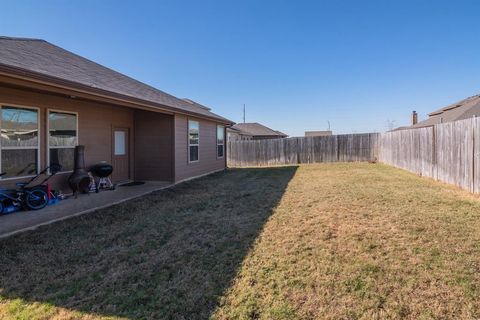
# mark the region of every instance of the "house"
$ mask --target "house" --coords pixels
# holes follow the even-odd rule
[[[42,40],[6,37],[0,37],[0,131],[0,172],[7,172],[0,180],[2,186],[11,185],[37,173],[51,163],[58,162],[63,166],[63,171],[52,179],[57,188],[65,187],[67,179],[73,169],[75,145],[85,145],[85,161],[87,168],[102,161],[110,163],[114,166],[113,181],[148,180],[177,182],[226,168],[225,145],[226,127],[232,125],[231,121],[214,113],[208,108],[190,99],[181,99]]]
[[[413,111],[411,115],[411,125],[403,127],[396,128],[395,130],[409,129],[414,128],[428,127],[437,124],[470,118],[476,116],[480,116],[480,95],[475,95],[462,100],[457,102],[435,111],[428,114],[428,118],[422,121],[418,122],[418,115],[416,111]]]
[[[285,138],[289,136],[279,131],[274,130],[267,127],[261,124],[257,123],[238,123],[227,129],[227,135],[228,141],[245,140],[253,140],[272,139]]]
[[[330,130],[327,130],[323,131],[305,131],[305,137],[315,137],[330,136],[332,135],[332,131]]]
[[[253,136],[237,128],[233,127],[228,127],[227,130],[227,141],[237,141],[252,140]]]

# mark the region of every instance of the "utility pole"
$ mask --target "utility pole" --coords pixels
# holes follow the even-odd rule
[[[245,123],[245,104],[243,104],[243,123]]]

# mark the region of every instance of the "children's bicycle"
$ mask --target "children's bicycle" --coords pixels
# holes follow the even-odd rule
[[[4,212],[6,207],[14,207],[18,209],[23,209],[38,210],[43,208],[48,204],[50,197],[50,191],[49,184],[45,185],[46,182],[61,169],[61,165],[52,165],[46,168],[31,179],[29,181],[16,183],[17,189],[0,189],[0,214]],[[31,184],[39,177],[47,172],[49,169],[51,174],[38,185],[31,187],[27,187]],[[6,174],[5,172],[0,174],[1,177]]]

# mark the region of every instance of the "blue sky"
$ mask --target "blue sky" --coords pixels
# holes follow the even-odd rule
[[[335,133],[386,131],[388,121],[395,121],[396,126],[408,124],[411,111],[418,110],[421,120],[431,111],[480,92],[480,24],[478,20],[480,1],[417,0],[381,1],[281,1],[256,0],[248,1],[184,1],[180,0],[166,1],[24,1],[0,1],[0,35],[41,38],[180,97],[187,97],[209,106],[216,112],[237,122],[242,122],[242,107],[246,104],[248,122],[259,122],[292,135],[303,135],[304,130],[325,130],[329,121]]]

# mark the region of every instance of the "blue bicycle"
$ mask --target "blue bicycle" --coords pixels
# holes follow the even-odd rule
[[[49,190],[45,185],[46,182],[61,169],[61,165],[53,165],[46,168],[31,179],[29,181],[16,183],[17,189],[0,189],[0,214],[5,212],[5,208],[13,207],[17,209],[38,210],[44,208],[49,202],[50,197]],[[50,169],[50,174],[41,184],[31,187],[27,187],[30,185],[39,177],[47,172]],[[5,172],[0,174],[1,177],[6,174]]]

